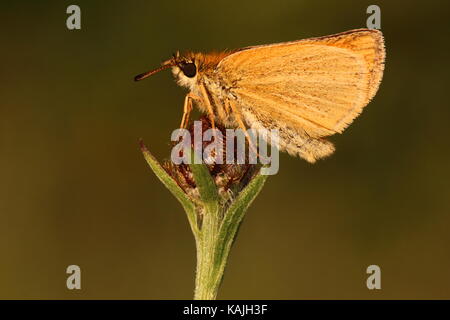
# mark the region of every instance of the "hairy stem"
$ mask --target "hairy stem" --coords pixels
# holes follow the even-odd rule
[[[222,246],[218,236],[219,226],[220,226],[219,215],[215,212],[206,212],[203,219],[202,228],[198,238],[197,239],[197,260],[196,277],[194,299],[197,300],[211,300],[215,299],[223,276],[224,268],[226,261],[226,257],[222,257],[221,261],[216,261],[216,253],[222,249]]]

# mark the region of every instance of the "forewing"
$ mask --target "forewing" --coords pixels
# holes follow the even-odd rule
[[[374,30],[356,30],[335,35],[278,44],[246,48],[227,56],[218,64],[218,71],[224,81],[231,89],[241,107],[250,108],[263,117],[272,117],[313,137],[327,136],[344,130],[362,110],[377,91],[382,76],[384,60],[384,47],[381,32]],[[245,119],[250,126],[250,119]]]

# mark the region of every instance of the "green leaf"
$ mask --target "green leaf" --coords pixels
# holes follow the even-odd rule
[[[258,173],[258,175],[252,179],[250,183],[242,190],[225,213],[224,218],[219,231],[218,240],[220,248],[216,253],[215,261],[224,264],[236,235],[237,231],[248,208],[261,190],[268,176],[266,175],[262,175]]]
[[[192,158],[190,167],[197,187],[199,191],[200,197],[203,202],[210,212],[217,213],[219,206],[219,197],[217,187],[214,180],[212,178],[206,165],[202,163],[196,165]],[[195,156],[195,151],[191,153]]]
[[[149,151],[142,141],[140,143],[141,150],[143,154],[146,161],[152,170],[159,179],[165,186],[175,197],[182,205],[186,212],[188,217],[189,222],[193,231],[194,235],[198,235],[198,228],[196,220],[196,216],[195,207],[193,201],[190,199],[176,182],[166,171],[160,164],[157,160]]]

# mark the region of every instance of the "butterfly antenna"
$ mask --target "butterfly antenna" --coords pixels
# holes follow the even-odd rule
[[[170,59],[170,61],[160,67],[149,71],[138,75],[134,77],[135,82],[136,81],[139,81],[144,79],[152,75],[161,71],[169,68],[175,65],[176,64],[174,59]]]

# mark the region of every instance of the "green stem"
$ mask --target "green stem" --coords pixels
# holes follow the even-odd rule
[[[223,275],[224,268],[220,268],[225,261],[215,261],[216,251],[221,250],[221,246],[218,240],[218,234],[220,222],[217,212],[205,212],[201,231],[197,239],[197,259],[196,278],[194,298],[196,300],[212,300],[216,298],[217,294]],[[226,256],[222,258],[226,260]]]
[[[267,176],[263,176],[259,175],[251,181],[249,185],[241,192],[239,196],[227,210],[223,214],[219,214],[218,209],[212,212],[205,209],[203,213],[203,220],[201,228],[196,238],[197,254],[197,263],[194,300],[211,300],[216,299],[217,293],[220,286],[231,247],[237,235],[238,230],[246,211],[263,186]],[[203,207],[208,209],[208,206]]]

